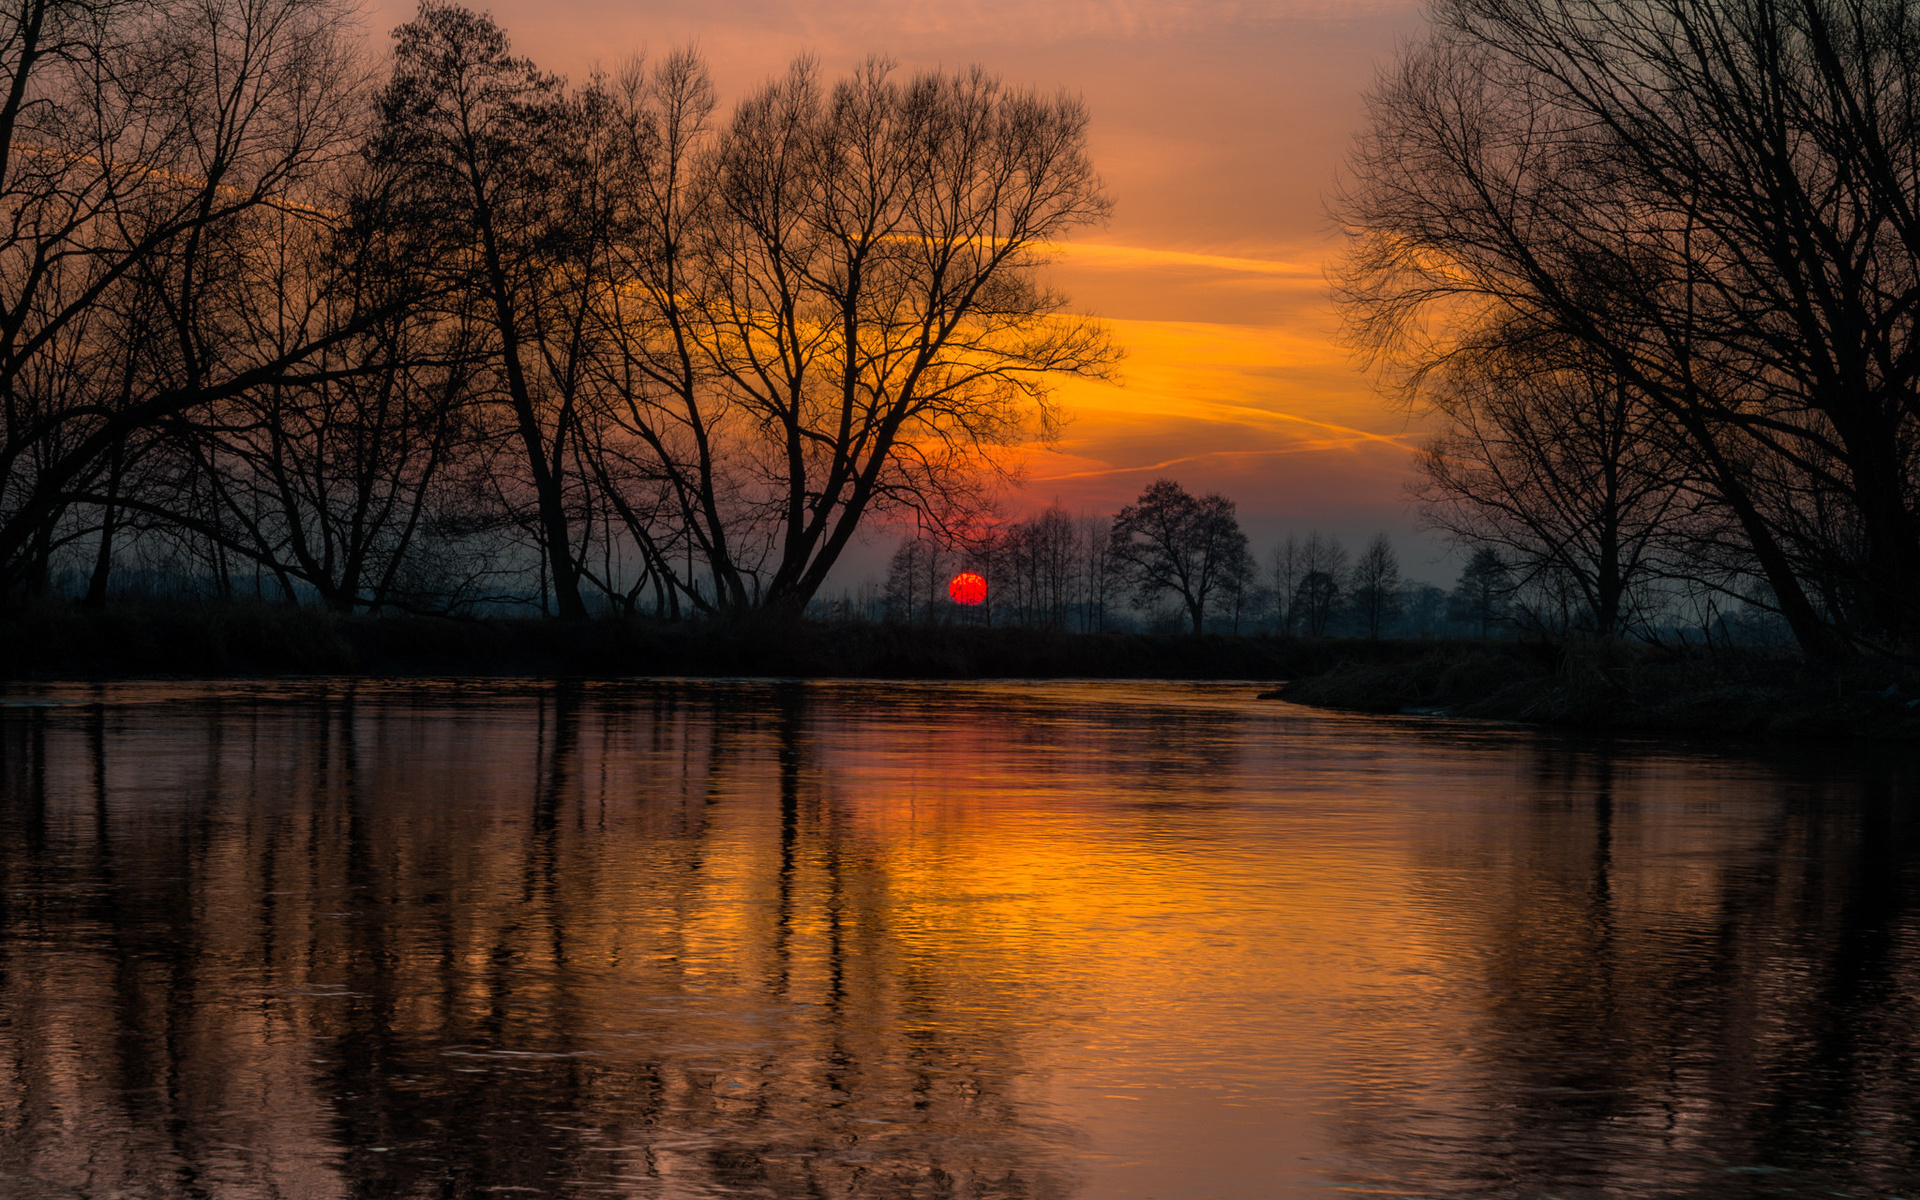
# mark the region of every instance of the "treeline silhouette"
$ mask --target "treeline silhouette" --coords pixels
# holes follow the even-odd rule
[[[984,626],[1080,633],[1135,631],[1307,637],[1435,637],[1480,639],[1525,634],[1559,638],[1578,631],[1579,619],[1569,597],[1520,578],[1514,567],[1488,546],[1471,553],[1452,589],[1405,577],[1390,536],[1379,532],[1355,555],[1339,538],[1319,531],[1286,535],[1263,559],[1251,550],[1232,501],[1219,494],[1194,496],[1174,480],[1161,479],[1113,516],[1073,515],[1057,503],[1030,518],[908,535],[898,543],[883,583],[846,593],[819,607],[831,618],[917,627]],[[1750,614],[1735,614],[1676,638],[1701,642],[1765,640],[1768,630]],[[988,583],[985,601],[975,606],[958,604],[948,595],[948,583],[962,571],[980,574]]]
[[[1050,245],[1109,210],[1086,150],[1087,113],[1076,99],[1015,91],[978,69],[903,76],[878,59],[831,83],[805,58],[723,115],[703,63],[689,50],[571,84],[516,55],[491,19],[451,4],[425,2],[378,69],[358,56],[350,6],[335,0],[27,0],[0,17],[0,206],[0,596],[192,592],[366,611],[449,612],[519,604],[567,617],[598,611],[679,615],[803,610],[865,519],[966,507],[997,469],[997,449],[1053,425],[1049,377],[1104,372],[1114,352],[1100,327],[1072,316],[1036,276]]]
[[[1354,334],[1414,406],[1439,417],[1418,494],[1436,527],[1501,554],[1517,574],[1569,597],[1587,628],[1604,636],[1644,627],[1678,599],[1770,609],[1806,650],[1833,656],[1874,649],[1909,656],[1920,644],[1920,41],[1920,10],[1905,0],[1442,0],[1431,8],[1433,30],[1378,84],[1339,208],[1352,240],[1340,287]]]

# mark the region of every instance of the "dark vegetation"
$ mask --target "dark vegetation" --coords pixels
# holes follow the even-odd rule
[[[723,113],[702,62],[685,51],[571,84],[517,55],[489,17],[432,1],[396,33],[390,60],[362,62],[341,0],[24,0],[0,22],[0,378],[0,669],[11,675],[534,672],[1294,677],[1302,700],[1591,724],[1707,720],[1746,731],[1831,690],[1827,727],[1879,722],[1920,643],[1920,6],[1898,0],[1439,0],[1432,33],[1378,86],[1341,210],[1352,240],[1339,288],[1354,332],[1408,403],[1438,421],[1418,490],[1428,520],[1468,550],[1454,591],[1406,580],[1384,534],[1355,556],[1324,537],[1289,538],[1260,569],[1225,498],[1159,480],[1111,519],[995,518],[1006,450],[1057,428],[1049,380],[1108,371],[1115,347],[1043,283],[1049,246],[1108,214],[1077,101],[1009,88],[980,70],[902,76],[878,59],[831,83],[806,59]],[[874,521],[912,524],[881,594],[823,604],[822,588],[853,539]],[[985,572],[989,603],[965,614],[940,599],[948,570]],[[1388,639],[1414,634],[1529,638],[1470,650]],[[1807,657],[1739,646],[1785,636]]]
[[[892,558],[883,591],[837,601],[843,614],[925,628],[961,623],[1010,624],[1055,632],[1108,632],[1143,625],[1160,633],[1181,625],[1197,636],[1209,631],[1240,635],[1274,628],[1266,613],[1273,594],[1263,586],[1232,501],[1219,493],[1195,496],[1173,479],[1161,478],[1115,515],[1075,518],[1057,504],[1022,520],[979,519],[961,528],[924,529],[902,540]],[[989,584],[984,604],[971,612],[950,604],[946,586],[955,571],[979,573]]]
[[[858,622],[674,622],[646,617],[567,622],[522,618],[459,620],[429,616],[366,616],[248,601],[112,606],[94,610],[55,604],[19,607],[0,617],[0,679],[213,678],[315,674],[396,677],[519,675],[609,678],[636,675],[755,675],[848,678],[1169,678],[1279,680],[1320,672],[1349,661],[1404,661],[1408,644],[1208,635],[1125,633],[1063,635],[1027,628],[949,626],[937,630]]]
[[[1340,290],[1352,331],[1402,397],[1436,427],[1418,493],[1430,523],[1467,544],[1497,553],[1513,573],[1512,588],[1560,598],[1580,631],[1603,641],[1660,626],[1676,601],[1756,606],[1776,614],[1808,654],[1920,656],[1920,160],[1920,7],[1908,0],[1436,0],[1431,30],[1377,85],[1339,209],[1351,239]]]
[[[1101,326],[1072,315],[1038,275],[1053,245],[1109,211],[1086,148],[1088,115],[1074,98],[1007,87],[980,69],[902,74],[877,57],[834,82],[806,58],[724,112],[701,60],[686,50],[570,83],[513,54],[505,32],[479,12],[427,0],[382,63],[364,60],[346,0],[22,0],[0,16],[0,414],[0,599],[64,594],[94,605],[150,585],[351,612],[726,615],[803,612],[865,520],[963,521],[1003,477],[1001,451],[1056,427],[1050,379],[1104,373],[1115,354]]]
[[[1287,699],[1369,712],[1419,711],[1607,730],[1912,739],[1920,732],[1920,228],[1920,6],[1903,0],[1437,0],[1430,30],[1377,85],[1338,208],[1350,238],[1338,290],[1354,341],[1372,355],[1388,386],[1433,428],[1413,491],[1427,522],[1471,555],[1451,605],[1479,613],[1483,636],[1509,624],[1529,637],[1342,665],[1282,689]],[[1367,574],[1353,571],[1347,589],[1351,611]]]
[[[1329,709],[1527,722],[1588,731],[1826,738],[1920,739],[1920,671],[1867,662],[1821,663],[1791,648],[1598,646],[1591,642],[1414,640],[1124,632],[1065,634],[1021,626],[909,627],[891,623],[795,621],[687,622],[641,617],[569,622],[522,617],[463,620],[432,616],[346,614],[243,600],[207,603],[16,606],[0,617],[0,680],[228,678],[335,675],[390,678],[712,676],[916,679],[1056,678],[1215,679],[1281,682],[1268,696]]]
[[[1920,740],[1920,668],[1859,660],[1837,663],[1810,659],[1793,649],[1706,649],[1512,641],[1427,647],[1398,642],[1399,654],[1345,659],[1326,671],[1291,682],[1269,695],[1303,704],[1370,713],[1403,713],[1522,722],[1589,731],[1789,738]]]

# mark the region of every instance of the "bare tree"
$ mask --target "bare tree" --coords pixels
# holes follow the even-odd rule
[[[1078,575],[1083,588],[1080,606],[1080,628],[1082,632],[1104,632],[1107,627],[1107,614],[1114,595],[1116,574],[1111,548],[1110,522],[1100,516],[1085,516],[1080,522],[1081,563]]]
[[[1116,354],[1101,327],[1072,315],[1041,279],[1052,245],[1109,211],[1086,150],[1088,117],[1077,99],[1018,91],[977,70],[902,77],[877,60],[830,87],[804,62],[720,120],[703,66],[688,52],[573,88],[516,55],[490,18],[431,0],[398,32],[391,77],[372,95],[340,35],[348,13],[333,0],[27,0],[0,16],[0,66],[13,86],[0,108],[0,348],[0,589],[45,588],[54,560],[92,550],[89,599],[104,599],[120,548],[139,537],[226,596],[239,588],[338,607],[434,606],[477,597],[476,581],[517,570],[543,610],[580,618],[595,599],[616,610],[662,612],[802,611],[866,518],[910,515],[948,539],[992,506],[992,485],[1015,475],[1006,448],[1054,430],[1053,377],[1104,373]],[[1030,621],[1062,628],[1078,600],[1079,547],[1070,518],[1052,509],[1021,527],[1013,592]]]
[[[1512,572],[1496,549],[1483,547],[1476,550],[1465,567],[1449,599],[1449,619],[1473,624],[1481,638],[1488,637],[1495,626],[1506,620],[1514,587]]]
[[[1077,530],[1073,519],[1066,510],[1055,504],[1020,525],[1020,540],[1024,550],[1032,600],[1029,623],[1041,628],[1060,631],[1065,629],[1076,589],[1077,561]]]
[[[1028,433],[1051,431],[1050,376],[1102,373],[1114,354],[1099,326],[1063,315],[1064,299],[1038,282],[1051,243],[1106,216],[1108,206],[1086,152],[1087,113],[1077,101],[1013,91],[979,70],[898,80],[888,64],[874,60],[828,90],[807,61],[741,104],[709,143],[700,138],[711,99],[701,74],[677,57],[644,86],[629,87],[631,163],[644,203],[622,258],[634,299],[620,301],[625,342],[619,421],[657,459],[713,585],[705,605],[726,612],[760,605],[795,612],[815,593],[867,514],[912,510],[938,522],[999,469],[998,448]]]
[[[1296,535],[1290,532],[1283,540],[1275,545],[1270,563],[1270,584],[1274,598],[1274,632],[1291,637],[1299,617],[1292,604],[1302,573],[1303,548]]]
[[[1226,579],[1223,588],[1230,633],[1239,636],[1243,622],[1257,622],[1260,612],[1267,600],[1267,589],[1257,583],[1256,561],[1251,553],[1240,556],[1237,564],[1238,568]]]
[[[296,581],[337,611],[386,606],[441,609],[464,599],[460,588],[420,587],[425,575],[408,561],[427,534],[447,534],[440,510],[453,501],[444,484],[476,434],[470,414],[474,330],[464,322],[440,320],[431,310],[395,301],[410,265],[395,260],[377,202],[339,233],[287,227],[265,240],[256,270],[276,283],[277,306],[254,314],[259,339],[288,348],[313,341],[320,330],[354,328],[360,332],[315,354],[314,364],[338,369],[311,383],[264,386],[220,406],[195,423],[187,446],[223,516],[200,532],[222,539],[229,550],[265,566],[289,600],[296,598]],[[390,314],[366,324],[357,318],[362,307]],[[175,513],[174,520],[197,526],[193,513]]]
[[[1161,479],[1150,485],[1136,502],[1123,508],[1113,521],[1110,542],[1112,555],[1143,605],[1168,592],[1174,593],[1185,607],[1194,635],[1202,634],[1209,600],[1247,574],[1247,539],[1239,527],[1232,502],[1217,493],[1195,498],[1173,480]]]
[[[1402,607],[1401,578],[1397,556],[1387,535],[1383,531],[1370,541],[1353,568],[1349,590],[1350,603],[1355,616],[1371,639],[1378,639],[1387,623],[1399,615]]]
[[[269,385],[313,379],[310,357],[343,333],[333,328],[300,345],[269,347],[252,340],[236,316],[261,299],[246,261],[266,213],[329,221],[312,203],[312,185],[350,151],[358,114],[354,68],[342,34],[349,10],[329,0],[200,0],[194,3],[25,1],[0,16],[0,205],[10,216],[0,227],[0,404],[6,407],[0,446],[0,587],[20,586],[44,572],[50,539],[68,508],[114,472],[132,438],[183,413]],[[144,307],[147,319],[137,327],[109,318]]]
[[[1354,238],[1345,287],[1356,332],[1418,386],[1436,365],[1513,343],[1572,343],[1659,412],[1686,452],[1686,472],[1738,532],[1747,578],[1759,580],[1804,647],[1835,652],[1843,639],[1900,648],[1920,637],[1920,488],[1916,487],[1920,227],[1911,198],[1920,190],[1920,15],[1906,0],[1625,0],[1447,0],[1433,9],[1436,29],[1379,87],[1343,210]]]
[[[1345,548],[1335,539],[1314,531],[1300,545],[1297,563],[1298,579],[1290,604],[1302,632],[1309,637],[1323,637],[1330,633],[1344,597],[1342,588],[1348,574],[1349,555]]]
[[[937,539],[917,533],[902,539],[891,560],[884,588],[886,609],[889,618],[899,623],[913,625],[930,625],[935,623],[949,583],[951,556],[940,545]]]
[[[1581,624],[1602,638],[1612,637],[1640,606],[1641,593],[1682,550],[1682,539],[1699,532],[1694,493],[1663,418],[1642,397],[1591,363],[1557,364],[1504,355],[1466,356],[1447,366],[1431,395],[1447,424],[1421,454],[1422,479],[1413,487],[1428,523],[1465,543],[1499,548],[1524,585],[1537,578],[1548,588],[1564,582],[1585,614]]]
[[[1404,591],[1404,627],[1409,627],[1411,632],[1421,635],[1430,635],[1442,631],[1446,620],[1447,594],[1443,589],[1429,583],[1412,583]]]
[[[441,275],[459,318],[485,323],[491,333],[486,354],[508,435],[517,440],[535,508],[534,532],[561,617],[586,616],[572,508],[580,504],[579,431],[586,330],[596,287],[605,287],[604,258],[593,251],[596,235],[604,239],[602,180],[578,160],[592,151],[589,108],[566,93],[562,80],[511,54],[507,37],[491,20],[464,8],[428,1],[396,34],[395,69],[380,99],[381,127],[374,142],[374,159],[405,182],[393,216],[419,231],[420,269]]]

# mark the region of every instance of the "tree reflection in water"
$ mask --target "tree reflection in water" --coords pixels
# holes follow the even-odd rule
[[[46,691],[65,706],[0,709],[0,1193],[22,1197],[809,1196],[1275,1195],[1344,1186],[1429,1194],[1893,1192],[1920,1181],[1920,924],[1912,764],[1897,755],[1716,756],[1650,744],[1610,746],[1508,731],[1322,717],[1206,686],[664,684],[126,686]]]
[[[1339,1176],[1355,1186],[1412,1180],[1433,1193],[1688,1195],[1881,1195],[1913,1188],[1920,1175],[1920,921],[1915,910],[1920,854],[1913,765],[1897,753],[1861,753],[1858,771],[1833,771],[1844,755],[1781,758],[1761,773],[1735,760],[1698,759],[1691,775],[1665,773],[1646,747],[1555,751],[1548,742],[1533,759],[1527,802],[1486,808],[1456,842],[1425,847],[1415,865],[1421,897],[1452,930],[1451,967],[1469,1023],[1459,1030],[1447,1077],[1347,1108],[1340,1127],[1356,1166]]]

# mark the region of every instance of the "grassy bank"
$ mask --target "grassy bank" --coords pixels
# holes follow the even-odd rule
[[[326,674],[388,677],[718,675],[911,678],[1078,677],[1282,680],[1327,671],[1342,662],[1405,659],[1405,647],[1247,637],[1122,634],[1063,635],[1031,630],[794,624],[693,624],[614,619],[570,622],[535,619],[455,620],[402,616],[347,616],[250,603],[122,606],[95,611],[52,603],[0,613],[0,679],[215,678]]]
[[[1620,732],[1821,739],[1920,740],[1920,672],[1909,666],[1865,661],[1824,665],[1781,650],[1668,650],[1631,646],[1568,646],[1504,643],[1434,648],[1400,659],[1349,660],[1292,681],[1271,695],[1299,703],[1362,712],[1416,712],[1458,717],[1520,721],[1563,728]]]

